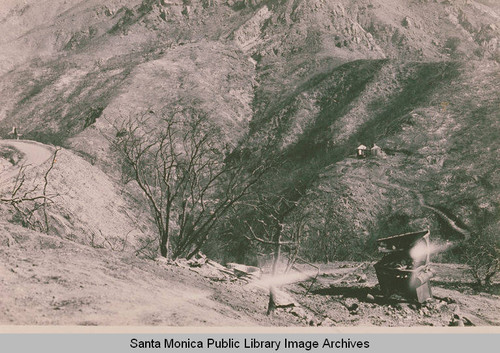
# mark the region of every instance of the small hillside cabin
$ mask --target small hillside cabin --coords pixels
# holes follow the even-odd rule
[[[377,156],[381,155],[382,150],[379,146],[378,147],[375,143],[371,149],[371,155],[373,156]]]
[[[360,158],[365,158],[367,155],[368,150],[366,146],[361,144],[357,148],[357,157]]]

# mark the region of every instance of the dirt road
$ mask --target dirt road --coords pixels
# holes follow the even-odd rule
[[[0,172],[0,183],[12,178],[17,174],[19,169],[22,165],[27,166],[35,166],[40,165],[50,158],[53,152],[51,147],[37,142],[25,140],[0,140],[0,146],[11,146],[23,153],[24,157],[17,165],[10,167]]]

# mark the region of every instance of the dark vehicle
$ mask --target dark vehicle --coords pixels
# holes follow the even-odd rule
[[[380,245],[379,250],[388,254],[374,265],[382,292],[385,296],[389,296],[393,294],[399,294],[409,299],[423,302],[432,296],[429,280],[433,275],[430,265],[430,243],[429,244],[430,231],[424,231],[402,234],[376,240]]]

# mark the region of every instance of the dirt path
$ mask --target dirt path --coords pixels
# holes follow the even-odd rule
[[[0,183],[1,183],[16,176],[19,170],[20,166],[35,166],[43,164],[47,160],[51,157],[53,151],[51,147],[42,144],[37,142],[25,140],[0,140],[0,146],[9,146],[13,147],[18,150],[24,154],[24,158],[15,166],[10,167],[3,171],[0,171]]]
[[[438,209],[432,206],[427,204],[423,196],[419,191],[399,185],[387,182],[376,180],[371,180],[371,182],[383,188],[390,189],[398,189],[414,195],[417,199],[420,206],[428,209],[432,211],[446,222],[448,223],[451,228],[463,236],[463,241],[470,239],[471,234],[469,230],[459,227],[455,221],[448,217],[445,213]],[[353,177],[363,181],[361,178]]]

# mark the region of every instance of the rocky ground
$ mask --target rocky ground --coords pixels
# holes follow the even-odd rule
[[[328,323],[341,326],[384,326],[388,327],[437,326],[455,326],[470,325],[480,326],[499,325],[500,300],[498,280],[495,285],[486,290],[481,290],[474,287],[466,266],[455,264],[433,264],[432,267],[436,274],[431,281],[434,298],[422,304],[413,302],[397,296],[385,298],[380,295],[380,291],[373,266],[369,263],[360,264],[356,263],[333,263],[321,266],[323,274],[319,276],[318,282],[313,285],[309,294],[303,295],[306,291],[302,285],[294,285],[290,289],[297,297],[302,306],[309,309],[317,314],[315,323]],[[343,274],[328,274],[340,270],[350,271],[347,277]]]
[[[267,295],[265,291],[251,287],[242,281],[222,282],[197,274],[189,269],[148,260],[141,260],[130,254],[83,246],[70,241],[29,231],[23,228],[2,223],[0,233],[0,325],[129,325],[214,326],[301,325],[300,319],[290,314],[281,314],[275,317],[266,317]]]
[[[301,275],[261,280],[245,280],[205,265],[193,267],[182,261],[171,263],[141,259],[129,253],[85,246],[58,237],[45,235],[2,222],[0,228],[0,325],[120,325],[217,326],[429,326],[469,325],[482,326],[500,325],[500,306],[499,281],[487,291],[472,287],[465,265],[437,264],[433,265],[437,274],[433,281],[434,299],[422,304],[410,302],[400,298],[384,299],[380,297],[373,266],[369,263],[332,263],[320,266],[320,274],[311,287],[311,279],[300,279]],[[266,315],[268,300],[268,286],[271,282],[280,284],[278,297],[286,308],[278,308],[270,316]]]

